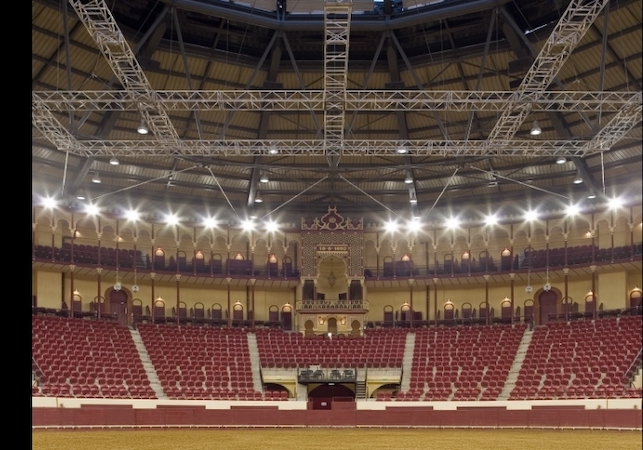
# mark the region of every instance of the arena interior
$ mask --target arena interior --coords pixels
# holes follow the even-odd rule
[[[317,427],[564,428],[642,430],[642,184],[641,100],[642,0],[153,0],[32,0],[32,428]]]

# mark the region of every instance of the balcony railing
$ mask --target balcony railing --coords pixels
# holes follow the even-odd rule
[[[352,299],[353,300],[339,299],[319,299],[315,300],[308,300],[298,301],[296,304],[296,310],[304,310],[308,309],[313,310],[342,309],[355,310],[368,309],[368,302],[364,300]]]
[[[318,368],[314,369],[310,368],[299,369],[298,374],[298,382],[303,384],[312,383],[343,382],[355,382],[357,374],[355,368]]]

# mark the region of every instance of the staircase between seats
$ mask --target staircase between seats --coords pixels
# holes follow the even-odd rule
[[[511,392],[514,388],[524,361],[533,335],[533,330],[526,329],[523,335],[508,375],[502,390],[496,400],[508,400]]]
[[[147,375],[151,388],[155,393],[158,399],[168,399],[168,397],[165,393],[162,387],[154,366],[150,358],[139,331],[133,327],[129,327],[130,333],[137,350],[142,363]]]
[[[409,332],[406,336],[404,352],[402,362],[402,375],[400,383],[400,390],[403,392],[408,392],[410,388],[410,384],[411,374],[416,337],[415,333]]]
[[[250,358],[254,390],[258,392],[263,392],[263,384],[261,374],[261,365],[257,342],[256,334],[251,332],[247,333],[247,339]]]

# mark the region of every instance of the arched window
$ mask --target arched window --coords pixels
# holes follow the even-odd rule
[[[269,306],[268,315],[268,319],[271,325],[275,325],[279,324],[279,310],[278,306],[274,305]]]
[[[461,269],[463,273],[470,273],[471,271],[471,255],[469,250],[467,250],[462,253],[461,258]]]
[[[478,267],[479,271],[486,272],[490,269],[490,259],[488,251],[484,250],[479,254]]]
[[[455,320],[455,307],[453,303],[449,300],[447,300],[447,302],[443,305],[444,313],[444,321],[447,322],[451,322]]]
[[[293,277],[294,275],[293,270],[292,259],[289,257],[285,256],[282,260],[282,273],[284,277]]]
[[[187,318],[187,307],[186,303],[181,301],[178,306],[178,312],[177,312],[175,307],[172,308],[174,317],[177,318],[178,315],[179,321],[180,323],[184,322]]]
[[[268,275],[271,277],[277,277],[279,272],[278,264],[278,260],[276,256],[273,254],[271,254],[268,259]]]
[[[213,253],[211,256],[211,262],[210,260],[211,270],[212,274],[223,274],[222,255],[217,253]]]
[[[394,261],[392,257],[390,256],[386,256],[383,260],[383,277],[394,277]]]
[[[406,324],[410,323],[411,319],[411,309],[409,304],[405,303],[401,306],[400,311],[400,320],[405,324]]]
[[[444,255],[443,260],[443,270],[445,274],[453,274],[454,269],[453,258],[453,254],[454,253],[450,252]]]
[[[194,272],[197,273],[206,273],[209,271],[208,270],[205,263],[205,257],[203,253],[199,250],[197,250],[194,255],[193,260],[193,264]]]
[[[154,257],[154,265],[153,263],[154,270],[165,270],[165,251],[160,247],[159,247],[155,250]]]
[[[218,303],[214,303],[211,308],[211,319],[214,324],[220,324],[223,322],[222,305]]]
[[[512,269],[512,265],[513,257],[511,250],[506,247],[502,250],[501,255],[501,270],[504,271],[508,271]]]
[[[132,300],[132,312],[133,322],[135,323],[139,323],[144,321],[143,308],[143,303],[141,299],[137,298],[136,298]]]
[[[193,317],[198,324],[203,323],[203,322],[205,318],[205,308],[203,303],[199,302],[198,302],[194,305],[192,317]]]
[[[512,315],[513,314],[511,301],[509,298],[505,298],[501,303],[501,322],[504,323],[511,323]]]
[[[288,331],[292,329],[292,309],[291,305],[287,303],[282,307],[281,312],[282,325],[284,330]]]
[[[640,311],[641,310],[642,300],[642,293],[640,289],[636,288],[630,293],[629,306],[631,309]]]
[[[462,306],[462,317],[463,323],[470,323],[472,318],[473,318],[472,311],[472,304],[468,302],[464,302]]]
[[[165,303],[161,297],[158,297],[155,301],[153,305],[153,321],[163,323],[165,320]]]
[[[233,313],[232,316],[233,325],[242,325],[244,318],[244,309],[243,305],[239,302],[237,302],[233,305],[232,310]]]
[[[481,302],[479,306],[479,317],[482,323],[486,323],[487,319],[489,316],[489,308],[487,303],[485,302]]]
[[[386,305],[383,309],[383,326],[386,327],[393,327],[394,323],[394,308],[390,305]]]

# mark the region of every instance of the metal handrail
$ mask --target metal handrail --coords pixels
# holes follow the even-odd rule
[[[628,368],[625,373],[630,379],[629,381],[628,379],[628,385],[631,384],[632,380],[631,379],[634,375],[636,373],[636,369],[640,366],[642,360],[643,348],[640,348],[636,356]]]

